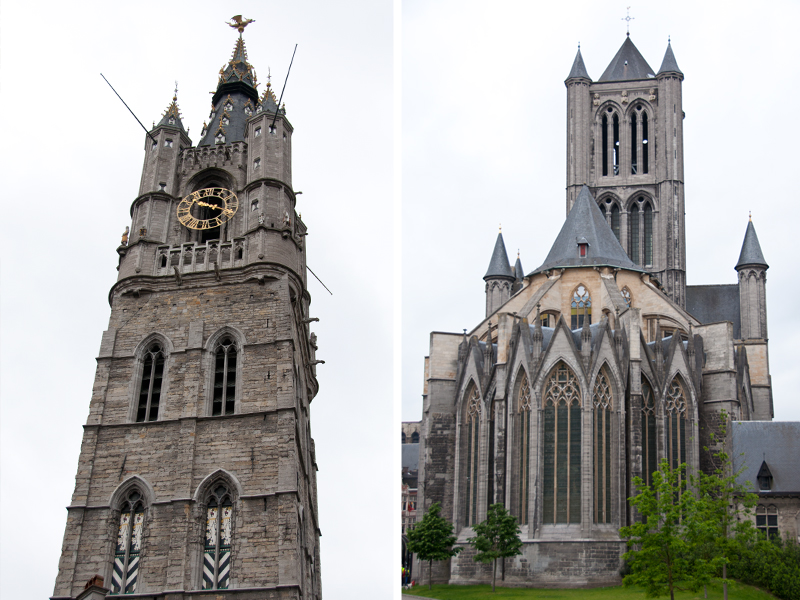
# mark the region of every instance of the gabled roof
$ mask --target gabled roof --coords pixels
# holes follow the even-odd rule
[[[496,242],[491,259],[490,264],[484,277],[484,280],[491,278],[507,278],[514,280],[515,278],[509,262],[506,249],[504,243],[501,231],[497,237]]]
[[[671,43],[668,42],[668,46],[666,50],[665,55],[660,68],[658,74],[670,72],[679,73],[677,74],[683,75],[678,66],[671,47]]]
[[[748,265],[756,265],[768,268],[761,250],[757,235],[754,228],[752,221],[749,221],[739,259],[736,266],[737,271],[741,267]]]
[[[626,37],[625,41],[602,75],[599,80],[601,82],[651,79],[655,77],[655,72],[649,65],[630,39],[630,37]]]
[[[534,273],[555,268],[602,265],[618,267],[641,272],[642,270],[630,260],[606,221],[588,187],[584,185],[556,239],[545,261]],[[579,256],[578,241],[589,244],[584,258]]]
[[[567,78],[567,80],[574,78],[583,78],[587,79],[591,81],[591,77],[589,76],[583,61],[580,50],[579,48],[570,72]]]

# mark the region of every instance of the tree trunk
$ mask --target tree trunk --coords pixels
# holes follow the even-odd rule
[[[723,596],[724,600],[728,600],[728,596],[726,568],[726,563],[723,563],[722,571],[723,581]]]
[[[706,599],[708,598],[707,589],[707,585],[705,584],[703,585],[704,591],[704,598]]]
[[[492,587],[492,592],[495,592],[496,572],[497,561],[496,557],[493,561],[493,566]]]
[[[429,562],[429,590],[433,589],[432,588],[432,559],[430,559]]]

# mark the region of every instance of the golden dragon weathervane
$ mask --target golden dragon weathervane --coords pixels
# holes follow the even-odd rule
[[[236,15],[232,17],[233,23],[229,22],[225,22],[231,27],[237,29],[240,34],[242,34],[246,26],[255,21],[254,19],[243,19],[241,15]]]

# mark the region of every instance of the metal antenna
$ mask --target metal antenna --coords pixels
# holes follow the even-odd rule
[[[329,294],[333,295],[332,293],[312,270],[307,266],[306,267],[307,269],[320,283],[329,293]]]
[[[281,93],[278,103],[273,121],[270,127],[271,132],[274,131],[274,125],[277,118],[286,85],[296,51],[297,47],[296,43],[287,73],[285,81]]]
[[[134,113],[104,76],[101,72],[100,74],[112,90],[122,102],[129,111],[134,117],[143,129],[152,140],[155,144],[157,141],[149,131],[145,127]]]

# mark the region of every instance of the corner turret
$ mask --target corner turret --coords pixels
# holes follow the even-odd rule
[[[740,315],[741,321],[741,339],[767,339],[766,295],[765,290],[767,264],[764,258],[753,223],[749,220],[739,258],[735,268],[739,276]]]
[[[508,259],[502,233],[501,231],[497,237],[490,264],[484,277],[486,297],[486,317],[492,314],[511,297],[511,286],[515,281],[515,276]]]

